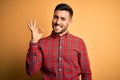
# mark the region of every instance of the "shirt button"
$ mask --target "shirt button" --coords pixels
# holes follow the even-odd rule
[[[60,45],[60,50],[62,48]]]
[[[59,71],[61,71],[61,68],[59,68]]]
[[[62,60],[62,58],[59,58],[59,60]]]

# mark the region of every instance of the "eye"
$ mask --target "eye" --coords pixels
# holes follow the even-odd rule
[[[58,19],[58,16],[54,15],[53,17],[54,19]]]
[[[63,17],[61,17],[61,20],[63,21],[67,20]]]

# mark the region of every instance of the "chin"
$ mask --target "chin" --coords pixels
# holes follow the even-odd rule
[[[53,31],[56,33],[60,33],[62,31],[56,30]]]
[[[56,34],[60,34],[60,32],[54,31]]]

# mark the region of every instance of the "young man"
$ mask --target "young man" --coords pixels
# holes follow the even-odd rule
[[[41,27],[37,28],[36,27],[36,21],[33,22],[31,21],[28,22],[28,25],[32,33],[32,38],[30,42],[30,46],[26,57],[26,69],[28,74],[30,75],[34,75],[37,71],[41,70],[42,72],[42,79],[45,80],[80,80],[80,78],[79,76],[81,75],[82,80],[92,80],[91,73],[88,56],[86,49],[85,44],[82,39],[79,38],[71,34],[67,31],[68,27],[71,23],[72,21],[73,11],[71,7],[69,5],[65,4],[58,4],[55,9],[54,12],[52,23],[52,26],[53,30],[50,36],[46,37],[47,38],[42,38],[44,31]],[[42,33],[38,33],[39,30]]]

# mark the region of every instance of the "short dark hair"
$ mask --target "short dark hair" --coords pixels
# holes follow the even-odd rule
[[[73,14],[73,10],[72,9],[69,5],[64,3],[61,3],[57,5],[54,11],[55,12],[57,10],[64,10],[68,11],[72,19]]]

